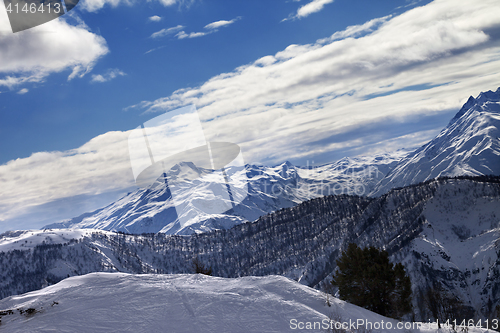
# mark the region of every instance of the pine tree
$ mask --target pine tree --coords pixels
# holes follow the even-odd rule
[[[393,316],[397,318],[401,318],[405,314],[412,312],[411,295],[412,297],[411,282],[409,276],[405,273],[404,267],[401,263],[397,263],[394,267],[395,287],[392,298],[393,300]]]
[[[212,274],[212,267],[206,268],[203,264],[199,259],[197,255],[196,257],[193,258],[192,263],[193,270],[198,274],[203,274],[211,276]]]
[[[370,247],[362,249],[352,242],[337,261],[338,270],[333,276],[332,284],[338,286],[340,298],[349,302],[385,316],[398,318],[407,313],[411,312],[411,283],[409,278],[406,274],[402,264],[398,264],[394,265],[390,263],[387,251],[381,251],[374,247]]]

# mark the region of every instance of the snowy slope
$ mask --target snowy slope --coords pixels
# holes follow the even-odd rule
[[[0,301],[0,311],[12,309],[15,313],[2,316],[1,329],[10,332],[149,332],[215,332],[219,333],[244,332],[292,332],[302,325],[318,323],[316,328],[305,330],[309,332],[326,332],[321,325],[327,325],[334,312],[341,322],[370,321],[372,325],[384,323],[384,328],[371,332],[408,332],[403,329],[397,329],[398,322],[334,298],[329,298],[331,306],[327,306],[325,294],[285,278],[276,276],[229,279],[210,277],[202,275],[131,275],[120,273],[95,273],[84,276],[69,278],[57,284],[38,291],[11,297]],[[426,325],[412,332],[437,332],[436,327]],[[30,314],[20,314],[17,309],[26,310],[30,308],[35,310]],[[469,332],[482,332],[486,330],[471,328]],[[389,330],[387,322],[394,328]]]
[[[221,203],[228,199],[220,195],[214,194],[210,187],[218,180],[209,177],[188,179],[184,190],[177,194],[176,198],[183,220],[188,222],[181,223],[176,211],[173,199],[165,180],[165,176],[160,177],[151,187],[132,192],[106,207],[91,213],[87,213],[68,221],[48,225],[43,228],[88,228],[140,234],[145,233],[161,233],[184,235],[206,232],[217,229],[227,229],[235,225],[248,221],[252,221],[265,214],[284,208],[291,207],[301,202],[320,196],[332,194],[350,194],[367,195],[398,160],[408,153],[402,150],[390,154],[353,158],[345,158],[334,163],[316,167],[297,167],[288,162],[272,167],[248,165],[242,170],[226,169],[237,189],[244,189],[244,183],[248,181],[248,195],[239,205],[228,211],[218,214],[208,213],[199,209],[199,198],[214,203]],[[182,170],[184,174],[208,174],[207,170],[186,163],[173,167]]]
[[[363,247],[372,245],[387,250],[394,262],[403,262],[411,277],[416,298],[414,304],[418,318],[434,318],[426,309],[421,293],[440,284],[448,294],[462,301],[468,313],[483,319],[492,314],[488,304],[494,307],[500,304],[500,177],[463,177],[463,179],[441,179],[392,191],[378,198],[347,196],[331,196],[319,198],[261,217],[255,222],[238,225],[230,229],[186,237],[161,234],[127,235],[97,230],[50,230],[0,234],[0,298],[22,293],[56,283],[69,276],[82,275],[92,272],[159,273],[192,273],[192,259],[197,256],[206,265],[211,267],[215,276],[230,277],[265,275],[282,275],[306,285],[318,287],[329,282],[337,258],[351,241]],[[38,247],[25,248],[37,240]],[[71,232],[76,239],[67,241]]]
[[[68,229],[66,230],[33,230],[11,231],[6,232],[0,235],[0,252],[6,252],[16,250],[30,250],[40,245],[64,244],[74,240],[78,240],[89,236],[98,230],[86,229]],[[102,233],[111,235],[113,233],[104,231]]]
[[[470,97],[463,107],[437,137],[401,160],[394,168],[377,186],[371,194],[376,196],[385,193],[392,188],[405,186],[444,176],[473,175],[500,175],[500,87],[495,91],[482,92],[477,98]]]

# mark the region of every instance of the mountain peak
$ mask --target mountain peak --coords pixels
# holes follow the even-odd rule
[[[451,122],[462,117],[469,109],[473,107],[476,102],[476,99],[472,96],[470,96],[466,103],[465,103],[457,114],[452,118]]]
[[[485,92],[481,92],[475,99],[473,96],[470,96],[466,103],[462,107],[458,113],[453,118],[450,123],[451,123],[460,118],[472,108],[476,105],[481,106],[487,102],[500,102],[500,86],[495,92],[490,90]]]
[[[274,167],[283,168],[288,167],[286,168],[291,168],[295,167],[290,161],[287,161],[283,162],[274,166]]]
[[[372,195],[379,195],[394,187],[402,187],[439,177],[447,176],[451,177],[461,175],[500,175],[500,143],[498,139],[500,135],[500,119],[498,115],[500,111],[500,87],[495,92],[491,91],[482,92],[475,98],[471,96],[447,126],[440,132],[438,136],[406,157],[399,161],[395,167],[385,178],[380,181]]]

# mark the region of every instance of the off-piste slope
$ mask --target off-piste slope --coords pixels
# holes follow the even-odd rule
[[[120,273],[95,273],[87,275],[69,278],[57,284],[41,290],[0,300],[0,311],[14,310],[12,314],[3,314],[1,328],[7,332],[87,332],[91,333],[106,332],[173,332],[177,333],[208,332],[226,333],[255,332],[292,332],[296,331],[325,332],[332,324],[330,320],[334,318],[353,332],[363,331],[361,323],[374,332],[408,332],[403,323],[390,319],[332,297],[327,298],[325,294],[280,276],[250,277],[231,279],[211,277],[203,275],[132,275]],[[411,332],[437,332],[436,326],[405,323],[416,328]],[[469,332],[481,332],[486,331],[472,327]]]

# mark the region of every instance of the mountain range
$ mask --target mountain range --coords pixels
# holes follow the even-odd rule
[[[130,193],[108,206],[93,212],[84,214],[70,220],[48,225],[43,228],[88,228],[139,234],[144,233],[160,233],[183,235],[206,232],[219,229],[227,229],[244,222],[253,221],[259,217],[277,210],[294,206],[309,199],[332,194],[344,194],[367,195],[391,168],[408,151],[402,150],[396,152],[367,157],[344,158],[334,163],[320,166],[298,167],[288,162],[272,167],[248,165],[243,169],[237,168],[233,171],[230,167],[226,169],[234,184],[247,184],[248,191],[245,199],[237,206],[223,213],[215,214],[201,210],[197,203],[200,192],[214,197],[209,201],[224,201],[228,198],[211,190],[214,184],[214,178],[198,178],[186,180],[187,185],[175,199],[180,208],[176,206],[168,185],[171,175],[164,174],[153,184],[147,188]],[[198,167],[192,163],[180,163],[171,169],[176,173],[203,175],[210,171]],[[177,218],[179,212],[184,215],[182,219]],[[232,187],[241,190],[243,185]]]
[[[254,222],[244,223],[227,230],[218,230],[188,237],[168,235],[161,233],[136,235],[89,229],[61,229],[4,233],[0,238],[0,298],[37,289],[57,282],[67,277],[95,272],[157,273],[164,274],[193,273],[192,260],[197,258],[217,276],[234,278],[244,276],[283,275],[308,286],[323,289],[328,285],[340,254],[351,241],[361,246],[374,246],[388,250],[392,262],[402,262],[411,278],[414,295],[414,308],[417,321],[436,317],[429,308],[427,299],[430,292],[443,294],[445,298],[459,304],[461,313],[467,318],[488,318],[500,301],[500,177],[478,177],[444,178],[393,190],[377,198],[343,195],[321,197],[261,217]]]
[[[186,177],[186,185],[174,201],[168,186],[167,175],[163,175],[151,186],[128,194],[117,201],[99,210],[65,221],[48,225],[44,228],[89,228],[138,234],[159,232],[169,234],[186,235],[220,229],[227,229],[280,209],[291,207],[307,200],[325,195],[340,194],[379,196],[396,187],[402,187],[443,176],[474,175],[500,175],[500,87],[495,91],[482,92],[477,98],[470,97],[461,109],[436,138],[414,151],[402,150],[378,155],[342,159],[334,163],[318,166],[297,167],[288,162],[273,167],[246,165],[244,169],[227,170],[235,189],[243,192],[246,184],[248,189],[246,197],[240,204],[225,212],[216,214],[201,210],[197,202],[200,193],[211,196],[210,202],[224,202],[228,199],[212,190],[216,177]],[[180,163],[171,169],[177,178],[181,174],[205,175],[211,172],[190,163]]]
[[[314,167],[296,167],[287,162],[274,167],[252,166],[230,173],[234,184],[247,182],[248,194],[241,204],[222,214],[204,213],[196,209],[196,194],[209,190],[211,182],[190,177],[187,181],[193,181],[184,194],[183,210],[176,211],[165,173],[151,187],[133,192],[105,208],[49,227],[58,229],[6,232],[0,236],[0,298],[35,290],[54,284],[66,278],[96,272],[118,272],[142,274],[184,274],[193,272],[192,262],[196,257],[217,276],[228,278],[247,276],[281,275],[313,288],[327,290],[339,256],[349,243],[382,248],[388,251],[392,262],[403,262],[412,282],[414,319],[423,320],[441,317],[453,304],[453,313],[464,318],[489,319],[500,309],[500,179],[499,142],[500,88],[495,92],[489,91],[469,100],[436,138],[413,152],[402,151],[370,157],[346,158],[335,163]],[[172,168],[178,175],[211,173],[190,163],[182,163]],[[188,224],[180,224],[177,214],[197,216]]]

